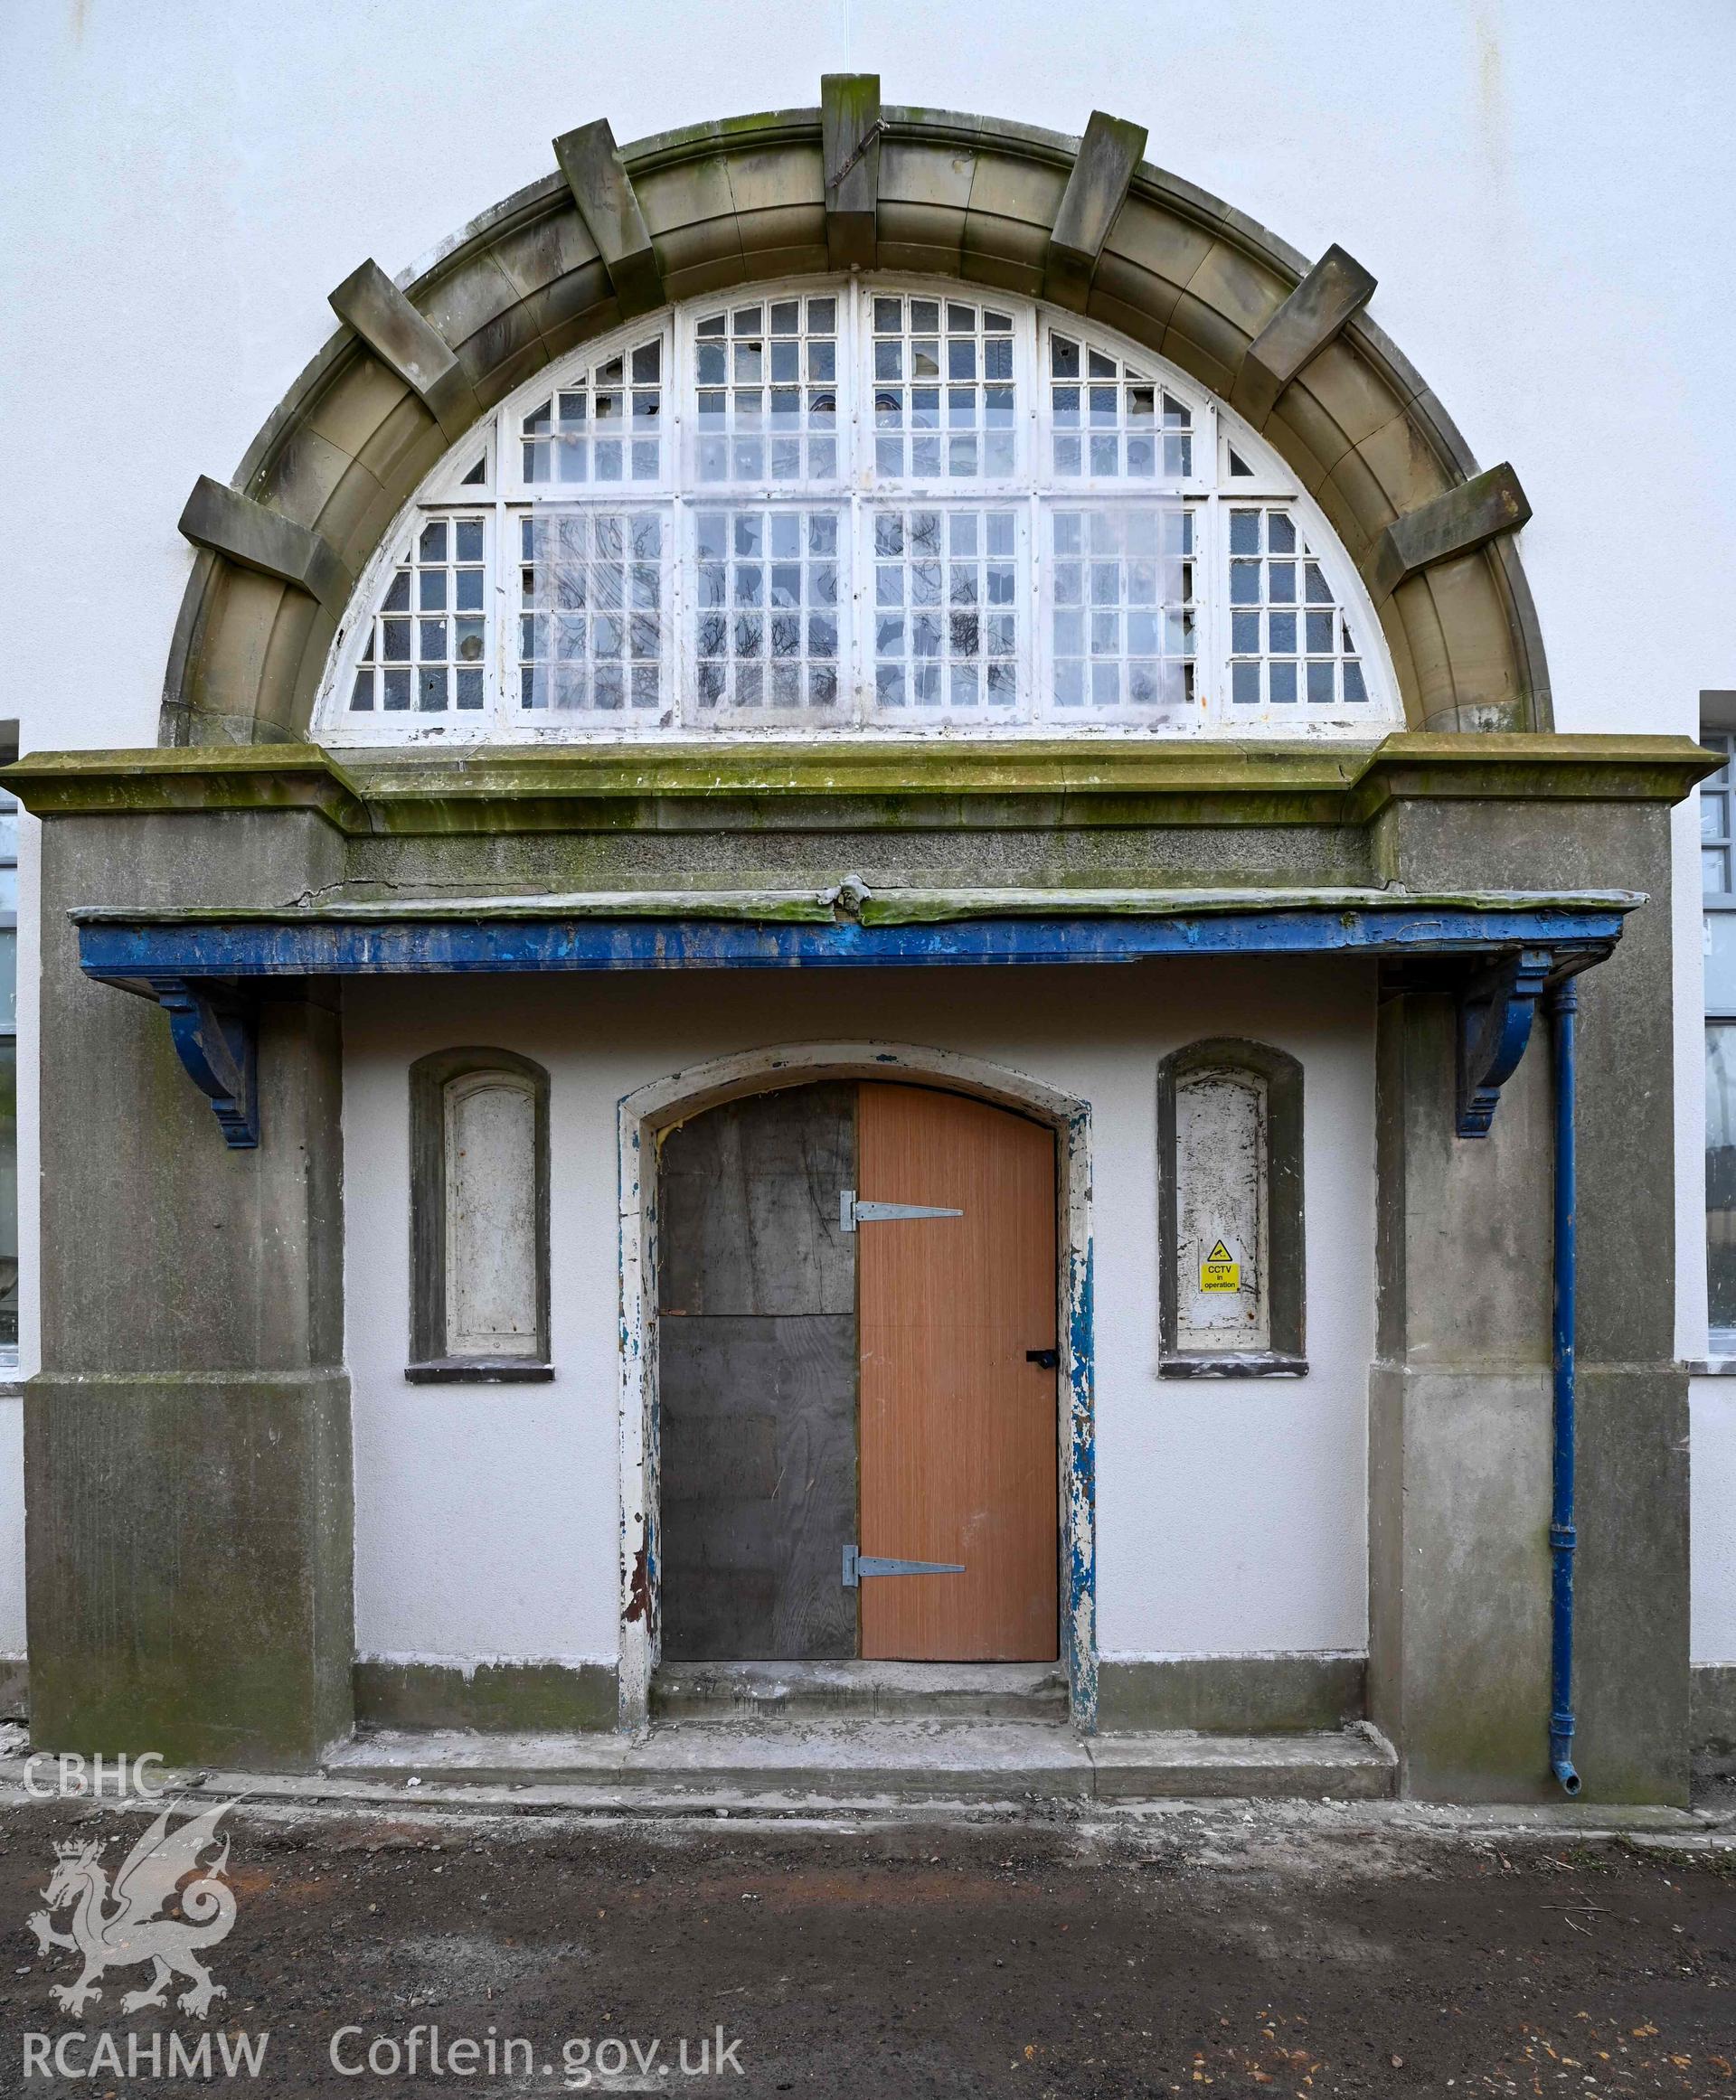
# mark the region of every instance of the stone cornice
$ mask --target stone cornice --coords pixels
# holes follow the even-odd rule
[[[997,824],[1363,825],[1395,801],[1680,802],[1721,760],[1686,738],[1656,736],[1465,735],[1397,732],[1377,744],[1056,742],[915,746],[892,743],[489,746],[464,752],[372,749],[335,752],[310,744],[41,752],[0,770],[0,780],[38,817],[312,810],[349,835],[454,835],[571,831],[816,829],[966,830]]]

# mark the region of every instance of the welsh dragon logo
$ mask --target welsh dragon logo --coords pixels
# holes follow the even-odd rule
[[[61,2011],[76,2018],[101,1993],[98,1981],[108,1969],[150,1963],[155,1970],[148,1983],[122,1996],[123,2013],[164,2007],[171,1975],[184,1977],[192,1986],[175,2000],[181,2011],[204,2020],[214,1999],[226,1995],[197,1956],[224,1940],[235,1924],[235,1894],[222,1878],[227,1867],[230,1842],[224,1834],[217,1859],[202,1866],[201,1854],[218,1842],[216,1824],[233,1803],[222,1802],[170,1829],[171,1810],[166,1806],[122,1861],[111,1883],[99,1859],[106,1841],[77,1841],[55,1845],[56,1866],[42,1894],[46,1907],[26,1921],[44,1956],[56,1947],[80,1954],[85,1966],[72,1983],[49,1987]],[[52,1913],[73,1906],[71,1932],[55,1930]],[[179,1890],[179,1916],[161,1915]]]

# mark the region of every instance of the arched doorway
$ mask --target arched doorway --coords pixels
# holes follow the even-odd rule
[[[649,1725],[653,1669],[660,1656],[665,1550],[659,1298],[663,1236],[660,1156],[673,1132],[722,1104],[822,1082],[886,1083],[931,1090],[1005,1110],[1053,1136],[1056,1242],[1050,1334],[1058,1351],[1056,1404],[1060,1653],[1071,1724],[1088,1734],[1097,1726],[1095,1434],[1091,1197],[1091,1111],[1087,1102],[1004,1065],[934,1047],[870,1039],[773,1044],[675,1070],[626,1095],[618,1107],[620,1248],[620,1628],[618,1684],[620,1727],[636,1734]]]
[[[1055,1139],[1053,1129],[1002,1107],[930,1087],[837,1079],[741,1097],[672,1128],[660,1144],[658,1322],[663,1658],[672,1662],[863,1660],[948,1662],[1052,1662],[1060,1653]]]

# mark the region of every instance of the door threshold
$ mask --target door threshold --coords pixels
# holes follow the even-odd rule
[[[655,1721],[740,1721],[836,1718],[957,1720],[1011,1720],[1062,1725],[1068,1717],[1068,1683],[1060,1662],[986,1663],[834,1660],[789,1662],[673,1662],[661,1665],[651,1681],[651,1715]]]

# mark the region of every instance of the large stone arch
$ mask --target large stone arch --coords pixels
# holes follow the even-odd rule
[[[344,322],[267,420],[229,485],[201,480],[181,523],[200,551],[176,624],[158,740],[181,745],[304,741],[326,654],[357,576],[421,479],[472,422],[552,360],[644,310],[726,286],[859,265],[947,276],[1042,297],[1091,315],[1167,357],[1257,424],[1317,500],[1359,567],[1378,607],[1411,728],[1467,731],[1552,728],[1544,653],[1512,531],[1530,514],[1511,467],[1484,472],[1420,376],[1363,310],[1374,281],[1337,248],[1315,263],[1217,199],[1142,161],[1143,130],[1096,115],[1082,139],[949,112],[882,106],[871,76],[826,79],[821,108],[728,119],[617,147],[605,122],[556,141],[560,170],[483,213],[401,287],[367,262],[332,294]]]

